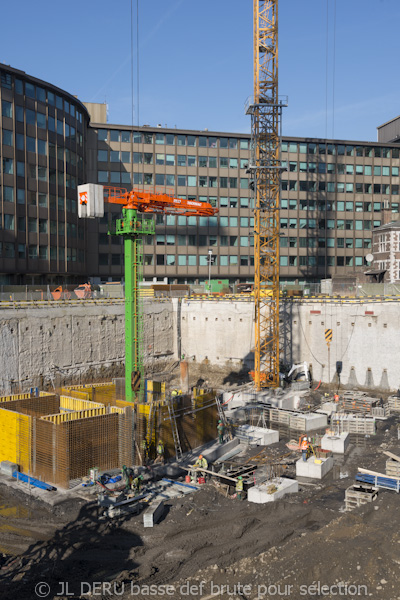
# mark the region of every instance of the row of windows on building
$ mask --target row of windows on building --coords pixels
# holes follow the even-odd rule
[[[15,78],[14,81],[14,90],[15,94],[24,95],[29,98],[35,99],[39,102],[46,103],[50,106],[53,106],[76,118],[82,124],[82,113],[76,109],[74,103],[68,101],[64,98],[52,92],[32,83]],[[0,69],[0,78],[1,88],[12,90],[12,75]]]
[[[345,266],[352,267],[366,266],[367,264],[364,257],[354,256],[322,256],[280,256],[280,266],[285,267],[295,267],[299,266],[310,267],[314,267],[318,266],[322,267],[326,266],[333,267],[337,266],[340,267]]]
[[[133,185],[140,185],[176,186],[181,187],[204,187],[229,189],[249,189],[249,182],[248,178],[227,177],[204,176],[167,174],[159,173],[136,173],[133,173]],[[132,178],[130,172],[110,171],[98,171],[98,184],[105,184],[111,183],[120,184],[126,184],[131,185]]]
[[[64,161],[69,165],[74,166],[78,165],[83,166],[83,158],[70,149],[58,146],[50,142],[33,137],[20,134],[16,134],[16,149],[33,153],[43,156],[48,156],[51,158],[57,159],[63,163]],[[5,129],[3,129],[2,134],[3,147],[7,146],[14,147],[14,139],[13,132]],[[3,158],[3,162],[5,160],[9,162],[13,160],[12,158]]]
[[[0,258],[18,259],[43,260],[64,261],[71,262],[84,262],[84,251],[74,248],[68,248],[52,246],[51,247],[40,245],[27,245],[23,243],[0,242]]]
[[[144,254],[144,265],[148,267],[151,266],[177,266],[186,267],[199,266],[208,267],[208,255],[200,256],[193,254],[156,254]],[[254,257],[247,255],[238,256],[230,254],[228,255],[213,256],[213,266],[254,266]],[[99,253],[99,266],[118,266],[123,264],[123,254],[109,254]]]
[[[292,199],[282,198],[280,201],[280,208],[283,210],[288,210],[323,211],[352,212],[379,212],[385,208],[385,203],[380,202],[350,201],[340,201],[320,199],[318,201],[311,199],[300,199],[299,202],[296,198]],[[399,213],[399,203],[390,203],[391,211],[393,213]]]
[[[14,173],[19,177],[25,177],[26,174],[31,178],[37,180],[37,181],[48,182],[59,187],[64,187],[75,190],[77,185],[77,178],[73,175],[60,170],[53,169],[38,165],[26,164],[21,161],[16,161],[16,169],[14,169],[14,159],[8,158],[3,158],[2,163],[2,171],[4,175],[14,175]]]
[[[342,249],[345,248],[355,248],[359,249],[364,248],[371,248],[372,241],[371,238],[359,238],[327,237],[328,238],[322,237],[280,237],[280,247],[283,248],[336,248]]]
[[[164,234],[157,234],[154,236],[147,236],[145,239],[145,245],[170,246],[189,246],[201,248],[234,247],[254,247],[254,236],[218,235],[202,235],[190,234],[186,235]],[[371,238],[367,238],[319,237],[314,238],[310,237],[280,237],[280,248],[330,248],[347,249],[354,248],[358,249],[367,248],[371,248]],[[120,245],[122,241],[118,238],[109,236],[105,233],[99,233],[99,245],[117,244]]]
[[[65,211],[77,214],[77,202],[76,198],[69,198],[65,199],[62,195],[56,196],[51,193],[49,197],[46,193],[38,193],[35,191],[28,191],[26,195],[25,189],[17,189],[17,204],[21,205],[25,204],[42,208],[46,208],[50,207],[51,210]],[[14,203],[14,188],[9,186],[0,187],[0,201]]]
[[[64,236],[67,233],[68,238],[77,238],[78,232],[80,238],[83,237],[83,228],[78,226],[74,223],[51,220],[33,217],[17,216],[5,213],[2,218],[1,212],[0,215],[0,229],[3,229],[7,231],[13,231],[24,232],[46,234],[50,233],[52,235]]]
[[[64,117],[59,118],[59,116],[55,117],[51,116],[46,117],[46,115],[24,107],[19,105],[15,105],[15,118],[17,122],[25,123],[36,127],[45,131],[48,130],[56,133],[82,146],[83,142],[83,137],[81,133],[76,131],[75,127],[65,121]],[[13,114],[13,107],[12,103],[4,100],[2,100],[2,116],[12,118]],[[11,132],[8,130],[8,136]]]
[[[338,182],[312,181],[282,180],[281,185],[282,191],[318,192],[335,193],[370,194],[383,195],[381,194],[397,196],[399,195],[399,185],[397,184],[389,185],[391,184],[369,183],[352,183]]]
[[[248,159],[243,159],[224,157],[198,156],[194,155],[178,154],[153,153],[133,152],[133,164],[139,164],[164,166],[192,167],[207,168],[219,168],[223,169],[227,168],[234,169],[246,169],[248,165]],[[99,162],[109,162],[130,164],[132,154],[130,151],[98,150],[97,158]]]
[[[335,230],[333,229],[342,230],[356,230],[361,231],[370,230],[381,225],[381,220],[363,220],[341,219],[325,219],[303,218],[298,219],[296,218],[280,218],[280,229],[320,229]]]
[[[349,175],[372,176],[399,176],[399,167],[395,166],[369,165],[336,163],[312,162],[282,161],[282,168],[286,169],[290,172],[329,174]]]
[[[318,143],[287,141],[283,141],[281,147],[282,152],[316,155],[345,156],[367,157],[384,158],[392,158],[397,159],[400,155],[400,149],[396,148],[378,147],[369,146],[336,144],[328,143]]]
[[[157,132],[150,132],[134,131],[132,141],[132,131],[125,131],[98,129],[98,140],[108,142],[119,142],[126,143],[166,145],[184,147],[216,148],[225,149],[237,149],[248,150],[250,145],[250,139],[239,139],[231,137],[201,136],[195,135],[177,134]]]

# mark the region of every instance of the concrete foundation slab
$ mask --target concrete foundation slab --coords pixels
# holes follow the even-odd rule
[[[236,435],[239,439],[243,439],[244,442],[254,446],[262,445],[264,446],[279,442],[279,432],[271,429],[262,428],[249,425],[243,425],[238,427],[236,431]]]
[[[333,467],[333,459],[332,457],[317,459],[313,456],[306,461],[301,458],[296,463],[296,477],[305,477],[315,479],[322,479]],[[316,460],[321,461],[320,463],[316,463]]]
[[[250,502],[264,504],[262,503],[273,502],[289,493],[294,493],[298,492],[298,481],[286,478],[275,478],[275,479],[259,485],[251,487],[248,491],[248,501]],[[275,486],[277,490],[271,493],[267,490],[271,489],[271,486]]]
[[[344,454],[348,447],[350,442],[349,433],[345,432],[337,435],[324,435],[321,441],[321,448],[324,450],[328,450],[334,453],[340,454]]]

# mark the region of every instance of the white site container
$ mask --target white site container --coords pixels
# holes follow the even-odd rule
[[[104,190],[102,185],[92,184],[78,185],[78,216],[81,218],[92,218],[104,216]]]

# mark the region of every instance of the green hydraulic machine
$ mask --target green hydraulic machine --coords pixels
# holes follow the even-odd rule
[[[79,216],[93,217],[104,215],[104,202],[123,205],[122,212],[122,218],[116,221],[115,229],[108,234],[123,236],[124,241],[125,277],[125,400],[131,402],[144,402],[143,348],[142,344],[143,336],[143,322],[142,299],[140,291],[140,284],[143,280],[143,236],[154,235],[155,229],[154,214],[159,214],[185,216],[213,216],[219,211],[208,203],[191,200],[176,198],[171,194],[137,190],[127,191],[126,189],[90,184],[78,186],[79,208]],[[89,194],[87,187],[93,189]]]

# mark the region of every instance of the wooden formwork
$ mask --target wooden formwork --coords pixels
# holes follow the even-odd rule
[[[379,488],[365,484],[363,485],[353,485],[346,489],[345,494],[345,510],[350,511],[357,507],[365,504],[370,503],[376,500],[378,493],[378,489]]]
[[[306,431],[306,422],[307,424],[306,416],[296,413],[282,409],[272,408],[274,409],[269,409],[269,414],[270,422],[278,423],[284,425],[293,430],[300,431]]]
[[[391,477],[400,477],[400,462],[397,461],[392,459],[388,459],[386,462],[386,474]]]
[[[8,460],[19,465],[21,472],[29,473],[40,479],[64,487],[68,487],[69,481],[87,475],[90,468],[95,466],[102,470],[119,467],[125,464],[133,464],[134,419],[132,406],[121,407],[92,403],[85,400],[63,398],[61,404],[59,397],[52,395],[39,396],[22,395],[18,398],[8,397],[0,403],[0,460]]]
[[[35,441],[32,448],[32,455],[33,474],[37,477],[64,487],[68,487],[69,481],[87,475],[90,468],[97,466],[100,471],[120,467],[124,464],[133,464],[133,418],[132,409],[125,409],[122,413],[114,411],[106,413],[103,406],[103,414],[63,420],[44,418],[34,420],[34,437]],[[66,418],[72,415],[61,415]]]
[[[332,415],[331,420],[331,427],[338,431],[340,433],[348,432],[354,434],[375,435],[376,431],[376,426],[375,419],[371,418],[353,415],[339,415]]]
[[[393,412],[400,412],[400,398],[397,396],[390,396],[388,399],[388,403],[390,411]]]
[[[269,418],[271,422],[279,423],[285,425],[289,426],[290,420],[290,412],[285,411],[281,409],[269,409]]]

